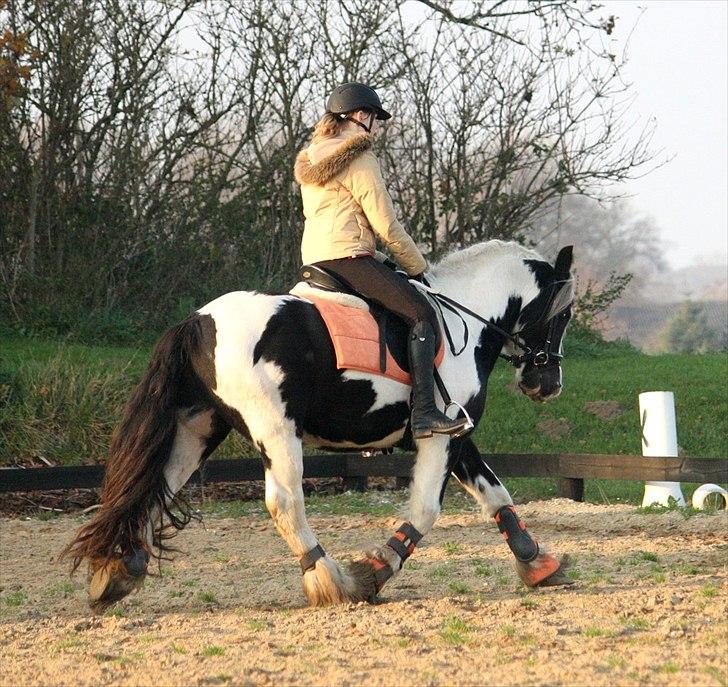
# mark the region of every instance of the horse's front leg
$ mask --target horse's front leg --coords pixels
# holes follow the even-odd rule
[[[374,597],[382,588],[386,582],[399,572],[419,542],[432,528],[440,512],[443,491],[449,474],[448,455],[448,445],[451,439],[445,435],[434,435],[429,438],[420,440],[417,445],[417,454],[410,487],[409,520],[403,523],[385,545],[367,552],[366,557],[352,566],[352,571],[357,573],[361,578],[370,578],[368,584]]]
[[[263,453],[265,466],[265,503],[278,531],[298,559],[302,570],[304,592],[311,606],[323,606],[338,603],[363,601],[369,598],[370,590],[362,586],[359,579],[343,571],[321,546],[307,522],[302,485],[303,469],[302,444],[292,428],[287,432],[256,439],[257,444]]]
[[[529,534],[524,523],[517,515],[510,494],[482,458],[477,448],[470,438],[454,440],[450,447],[450,464],[453,473],[461,484],[481,506],[484,517],[493,518],[504,537],[515,558],[515,568],[522,581],[529,587],[570,584],[574,582],[565,575],[561,563]]]

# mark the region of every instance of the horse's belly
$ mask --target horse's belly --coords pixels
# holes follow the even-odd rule
[[[394,445],[402,438],[409,418],[409,386],[381,377],[354,371],[345,371],[336,383],[317,389],[304,425],[303,441],[306,445],[324,448],[342,449],[351,448],[384,448]]]
[[[363,443],[358,443],[351,441],[334,441],[310,434],[304,431],[303,438],[303,442],[306,446],[334,450],[353,449],[362,450],[372,448],[382,449],[391,447],[398,443],[404,436],[404,429],[400,429],[385,437],[378,439],[374,438],[370,441]]]

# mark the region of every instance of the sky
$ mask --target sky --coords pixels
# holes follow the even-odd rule
[[[728,68],[728,3],[724,0],[651,0],[647,2],[628,0],[606,0],[603,12],[618,17],[613,39],[616,47],[626,47],[628,62],[623,72],[633,84],[636,100],[633,107],[644,119],[654,117],[658,126],[653,145],[672,159],[665,165],[642,178],[625,184],[635,210],[653,217],[660,228],[667,261],[675,268],[696,264],[728,264]]]

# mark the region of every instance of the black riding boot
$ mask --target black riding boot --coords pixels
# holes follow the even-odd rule
[[[412,379],[413,399],[411,413],[411,429],[415,439],[430,437],[433,433],[452,434],[459,432],[468,424],[466,418],[451,419],[437,408],[434,399],[434,379],[433,374],[436,349],[436,336],[430,324],[425,321],[420,321],[413,326],[410,332],[408,345],[410,372]]]

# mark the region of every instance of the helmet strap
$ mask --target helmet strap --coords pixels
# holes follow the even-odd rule
[[[349,121],[354,123],[364,129],[370,135],[373,122],[373,118],[375,117],[375,113],[371,113],[369,117],[369,123],[368,125],[352,117],[347,113],[344,118]]]

